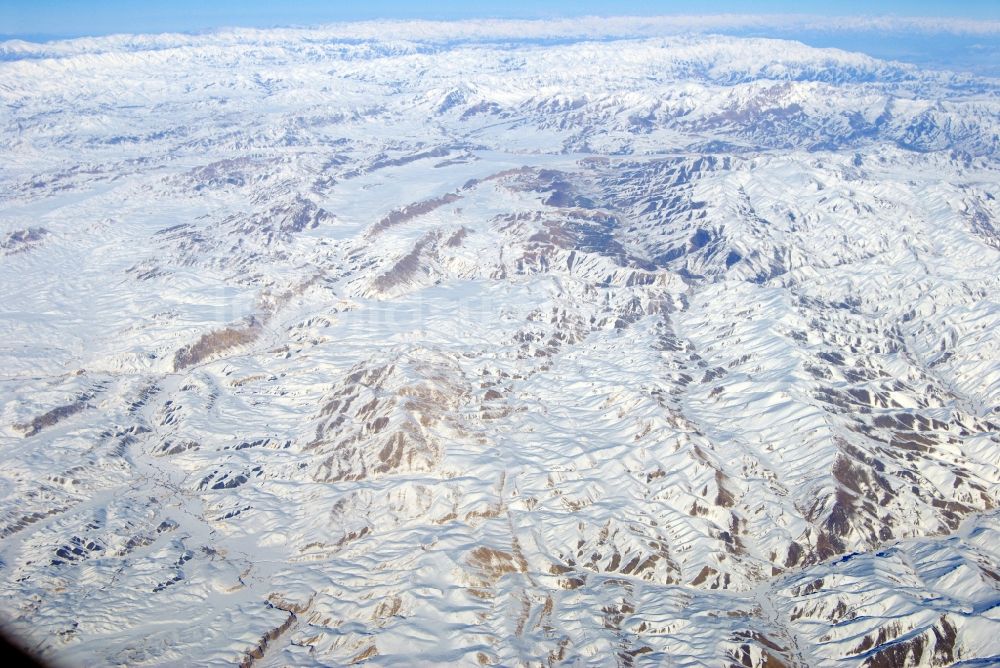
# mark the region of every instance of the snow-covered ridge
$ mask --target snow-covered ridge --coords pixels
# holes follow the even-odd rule
[[[418,39],[435,24],[355,26],[352,40],[330,31],[237,31],[204,36],[115,37],[56,44],[0,64],[0,285],[0,494],[0,621],[48,657],[69,663],[146,665],[545,664],[553,665],[940,666],[998,660],[1000,407],[1000,102],[994,82],[935,73],[791,42],[691,36],[510,44],[504,34],[522,25],[478,23],[447,28],[495,38]]]

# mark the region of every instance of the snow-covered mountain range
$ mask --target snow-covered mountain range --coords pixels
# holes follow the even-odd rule
[[[367,24],[363,29],[250,31],[0,44],[0,592],[2,628],[57,665],[372,665],[982,666],[1000,663],[1000,87],[995,80],[937,72],[792,42],[725,37],[551,38],[501,21],[454,24],[444,40],[425,24]]]

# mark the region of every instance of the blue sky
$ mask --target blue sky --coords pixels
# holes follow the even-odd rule
[[[474,0],[440,0],[433,2],[394,0],[302,0],[285,2],[270,0],[0,0],[0,34],[9,36],[44,37],[95,35],[122,32],[198,31],[227,26],[267,27],[377,18],[416,18],[449,19],[482,17],[535,18],[592,14],[602,15],[629,14],[639,15],[685,13],[803,13],[825,15],[885,14],[1000,19],[1000,0],[957,0],[950,2],[922,0],[845,0],[834,2],[775,0],[748,1],[720,0],[630,0],[622,1],[566,0],[551,2],[516,0],[481,2]]]

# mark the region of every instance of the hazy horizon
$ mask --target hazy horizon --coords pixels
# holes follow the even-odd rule
[[[31,30],[0,30],[0,43],[13,40],[41,43],[124,34],[167,34],[205,35],[236,29],[320,28],[324,26],[379,21],[425,20],[451,22],[490,20],[564,21],[597,16],[666,20],[661,30],[637,35],[618,34],[605,37],[615,39],[692,33],[763,37],[795,40],[816,47],[841,49],[930,68],[965,72],[980,76],[1000,76],[1000,10],[973,12],[983,3],[968,3],[955,8],[936,3],[912,3],[907,14],[841,13],[809,14],[810,5],[800,5],[797,13],[653,12],[636,11],[637,3],[620,3],[613,12],[595,12],[599,3],[580,3],[574,12],[549,10],[547,16],[525,11],[518,2],[505,11],[489,13],[490,4],[476,6],[473,11],[446,13],[439,8],[421,13],[409,11],[389,12],[386,7],[397,3],[375,3],[369,11],[302,11],[303,2],[294,8],[262,12],[256,2],[247,4],[245,13],[224,12],[227,2],[207,13],[194,12],[180,24],[155,11],[132,13],[103,21],[108,30],[93,29],[102,14],[77,22],[76,32],[58,31],[59,22],[34,16],[39,10],[9,6],[0,10],[0,26],[31,26]],[[788,3],[772,2],[754,6],[767,10],[779,9]],[[870,3],[871,10],[901,5],[901,3]],[[668,3],[638,3],[646,7],[663,9]],[[713,3],[709,9],[730,8],[733,3]],[[692,6],[686,3],[669,3],[672,8]],[[857,3],[845,3],[840,9],[855,7]],[[939,9],[937,17],[925,12]],[[0,53],[0,60],[11,55]],[[288,20],[270,20],[280,16]]]

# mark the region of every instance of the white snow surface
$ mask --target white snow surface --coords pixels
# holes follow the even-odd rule
[[[987,666],[1000,662],[1000,88],[995,81],[936,72],[791,42],[707,36],[607,39],[595,24],[582,29],[484,21],[450,28],[432,23],[86,39],[37,46],[0,44],[0,624],[55,665],[345,665]]]

